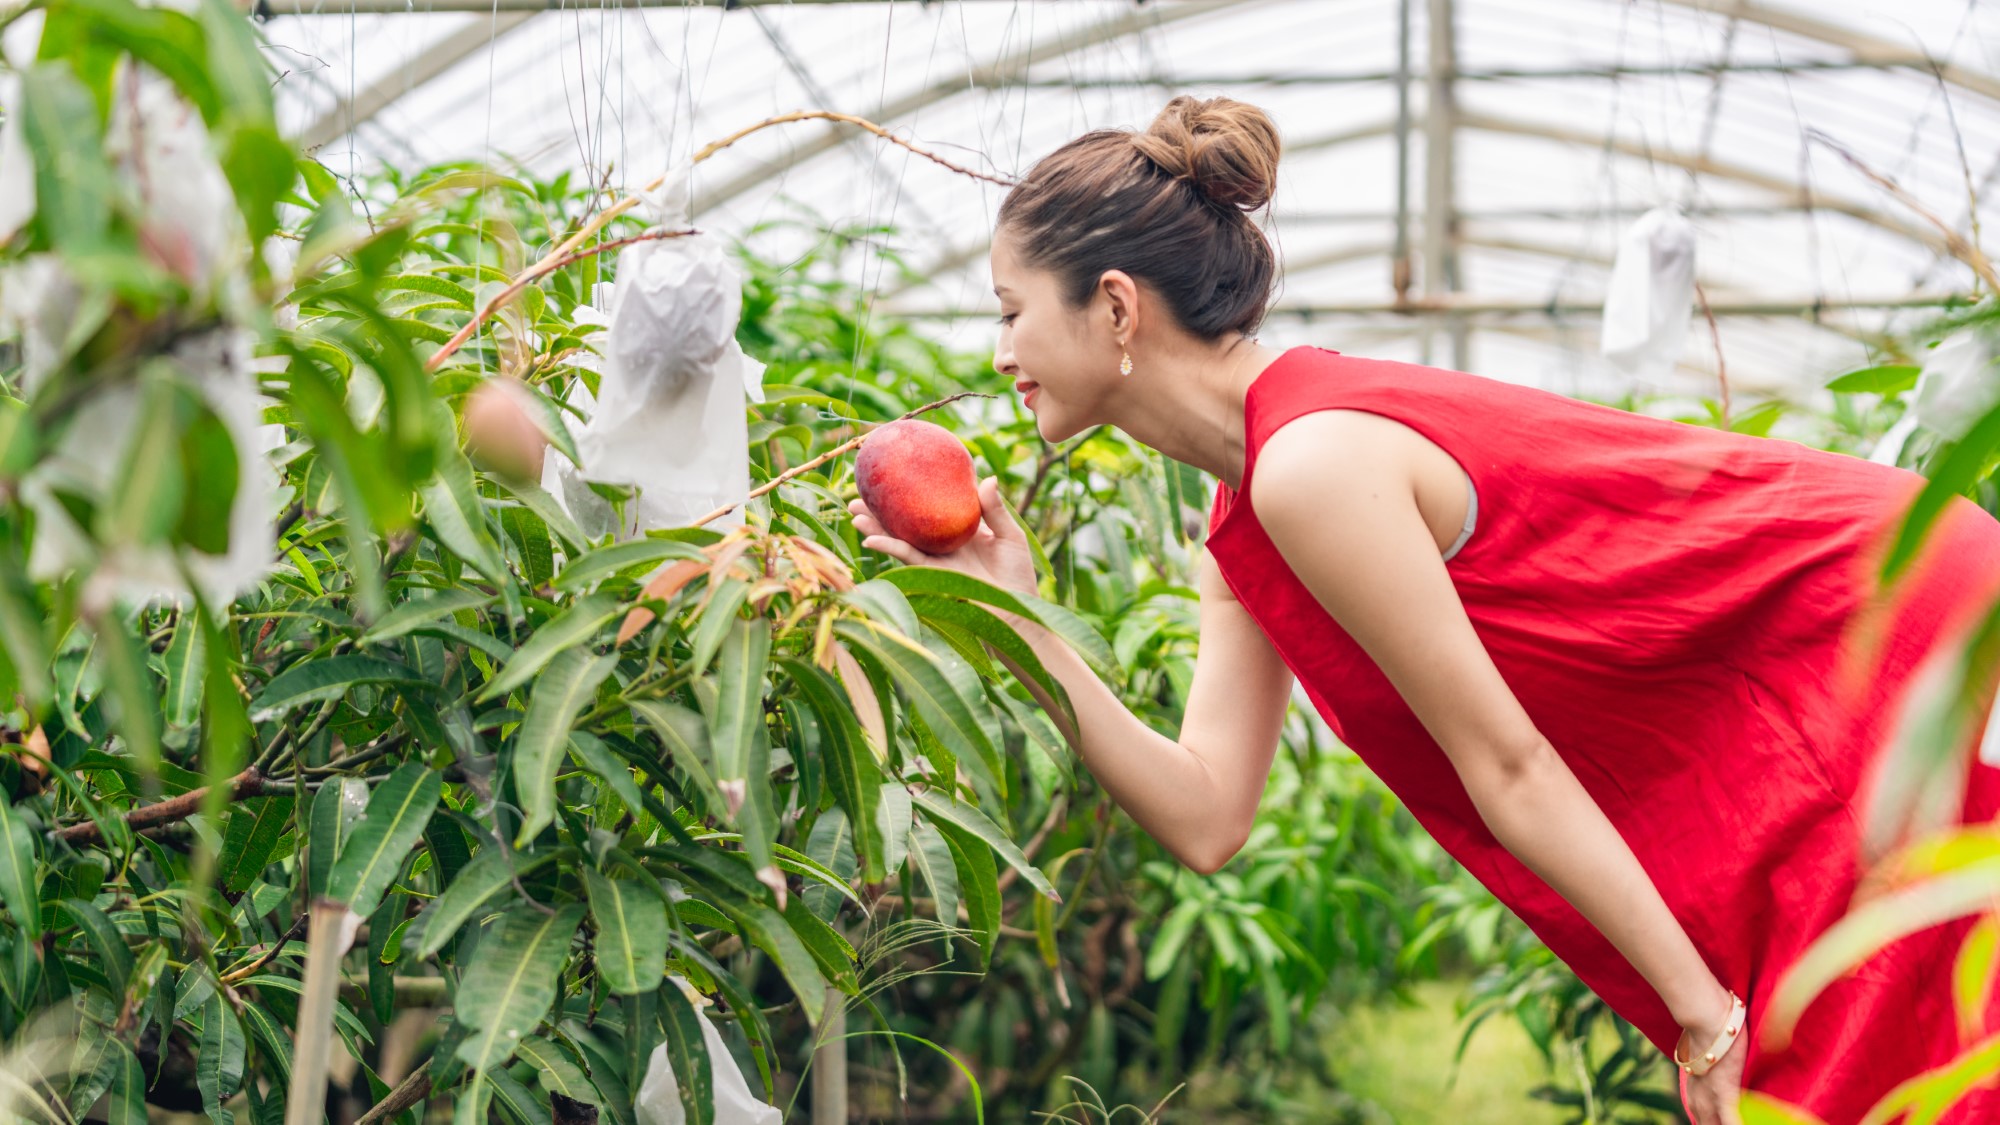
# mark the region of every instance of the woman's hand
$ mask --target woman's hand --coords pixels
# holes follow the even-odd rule
[[[1695,1125],[1743,1125],[1738,1110],[1742,1076],[1748,1045],[1732,1042],[1730,1047],[1705,1074],[1697,1077],[1682,1072],[1684,1109],[1689,1112]],[[1705,1050],[1708,1043],[1713,1042],[1714,1035],[1710,1033],[1705,1041],[1693,1049]],[[1750,1025],[1746,1015],[1744,1030],[1737,1038],[1743,1038]]]
[[[1036,575],[1025,535],[1000,499],[997,477],[986,477],[977,485],[982,508],[982,525],[968,543],[947,555],[932,555],[888,534],[862,501],[856,498],[849,503],[853,526],[864,536],[861,546],[876,550],[907,564],[940,567],[971,575],[999,588],[1032,595],[1036,593]]]

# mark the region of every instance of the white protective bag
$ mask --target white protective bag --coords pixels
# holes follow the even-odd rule
[[[1910,436],[1920,428],[1936,434],[1944,441],[1957,441],[2000,401],[2000,371],[1995,370],[1995,349],[1993,339],[1978,328],[1967,328],[1943,340],[1931,350],[1912,390],[1904,413],[1879,441],[1868,459],[1876,463],[1896,465]]]
[[[578,382],[567,400],[589,418],[580,428],[566,418],[582,461],[580,467],[552,448],[545,460],[543,483],[592,538],[613,530],[621,540],[651,529],[685,526],[718,507],[745,502],[749,489],[746,401],[763,402],[762,365],[744,354],[734,338],[741,311],[741,277],[718,240],[706,234],[636,243],[620,251],[615,283],[603,315],[586,305],[578,310],[578,321],[606,325],[586,340],[603,351],[602,364],[582,363],[600,372],[599,393],[594,397]],[[657,228],[685,228],[686,165],[642,203]],[[638,498],[627,503],[624,526],[614,528],[611,506],[588,487],[589,481],[637,486]],[[742,524],[741,507],[707,525],[719,528]]]
[[[1664,390],[1679,356],[1692,313],[1695,277],[1696,237],[1693,225],[1674,204],[1665,204],[1647,211],[1622,236],[1611,273],[1602,320],[1601,353],[1616,366],[1632,375],[1643,390]]]
[[[676,974],[668,978],[681,987],[695,1005],[711,1064],[715,1125],[782,1125],[782,1113],[778,1108],[756,1099],[718,1030],[701,1009],[713,1003]],[[639,1125],[685,1125],[686,1117],[664,1043],[654,1049],[634,1106]]]

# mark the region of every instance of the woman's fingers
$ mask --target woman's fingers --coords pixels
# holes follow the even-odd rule
[[[981,481],[978,486],[984,521],[997,538],[1018,542],[1025,542],[1024,534],[1001,499],[997,476],[989,476]]]

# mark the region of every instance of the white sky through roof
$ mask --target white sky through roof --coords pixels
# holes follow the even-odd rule
[[[1271,228],[1288,270],[1263,340],[1415,361],[1425,356],[1425,321],[1389,310],[1396,231],[1398,0],[986,0],[633,7],[580,5],[541,11],[438,9],[478,0],[409,0],[406,12],[380,13],[384,0],[279,1],[263,29],[280,72],[281,121],[336,172],[489,156],[635,188],[708,142],[771,115],[818,107],[862,115],[951,160],[1011,176],[1079,131],[1146,124],[1172,93],[1227,94],[1267,108],[1287,144]],[[1407,227],[1421,294],[1429,11],[1450,9],[1457,56],[1456,198],[1462,294],[1494,309],[1472,315],[1467,370],[1566,393],[1608,398],[1631,383],[1597,356],[1598,316],[1618,235],[1652,204],[1683,202],[1699,230],[1698,265],[1735,395],[1810,400],[1830,376],[1876,359],[1878,334],[1929,316],[1925,310],[1846,306],[1971,290],[1972,271],[1940,252],[1937,227],[1843,159],[1836,143],[1965,234],[1973,190],[1990,207],[2000,155],[2000,13],[1967,0],[1894,2],[1683,0],[1411,0]],[[898,253],[929,275],[919,287],[879,286],[875,316],[907,315],[963,347],[989,348],[995,330],[984,248],[1003,188],[953,174],[865,133],[827,147],[830,126],[811,121],[760,131],[698,168],[697,224],[734,233],[808,207],[829,222],[895,222]],[[1688,333],[1674,391],[1714,394],[1716,341],[1699,319]],[[1741,315],[1732,309],[1788,303],[1816,315]],[[1428,362],[1453,364],[1441,334]],[[857,281],[894,277],[875,265]]]

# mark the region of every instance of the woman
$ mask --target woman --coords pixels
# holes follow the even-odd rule
[[[1275,127],[1255,106],[1176,97],[1145,132],[1092,131],[1048,155],[1002,203],[990,263],[1003,314],[995,369],[1012,378],[1051,443],[1105,422],[1220,479],[1200,574],[1202,644],[1179,740],[1151,731],[1041,626],[1011,618],[1068,691],[1081,723],[1080,756],[1118,804],[1188,867],[1212,873],[1240,848],[1251,827],[1295,676],[1318,711],[1443,844],[1620,1014],[1682,1063],[1683,1102],[1697,1125],[1738,1125],[1737,1093],[1755,1087],[1840,1123],[1853,1122],[1895,1082],[1956,1055],[1948,973],[1967,920],[1906,938],[1818,997],[1784,1050],[1760,1050],[1750,1020],[1798,953],[1846,910],[1861,870],[1857,833],[1868,771],[1919,656],[1950,639],[2000,591],[2000,524],[1962,498],[1948,508],[1858,680],[1838,677],[1882,536],[1924,482],[1917,474],[1795,444],[1655,419],[1473,375],[1299,347],[1281,353],[1252,339],[1276,279],[1273,252],[1249,213],[1269,202],[1280,148]],[[968,547],[932,558],[887,535],[858,500],[850,506],[864,545],[903,561],[955,568],[1020,591],[1036,585],[1024,540],[989,478],[980,484],[987,524]],[[2000,771],[1974,765],[1964,815],[1984,821],[2000,809]],[[1947,1121],[2000,1120],[2000,1097],[1978,1094]]]

